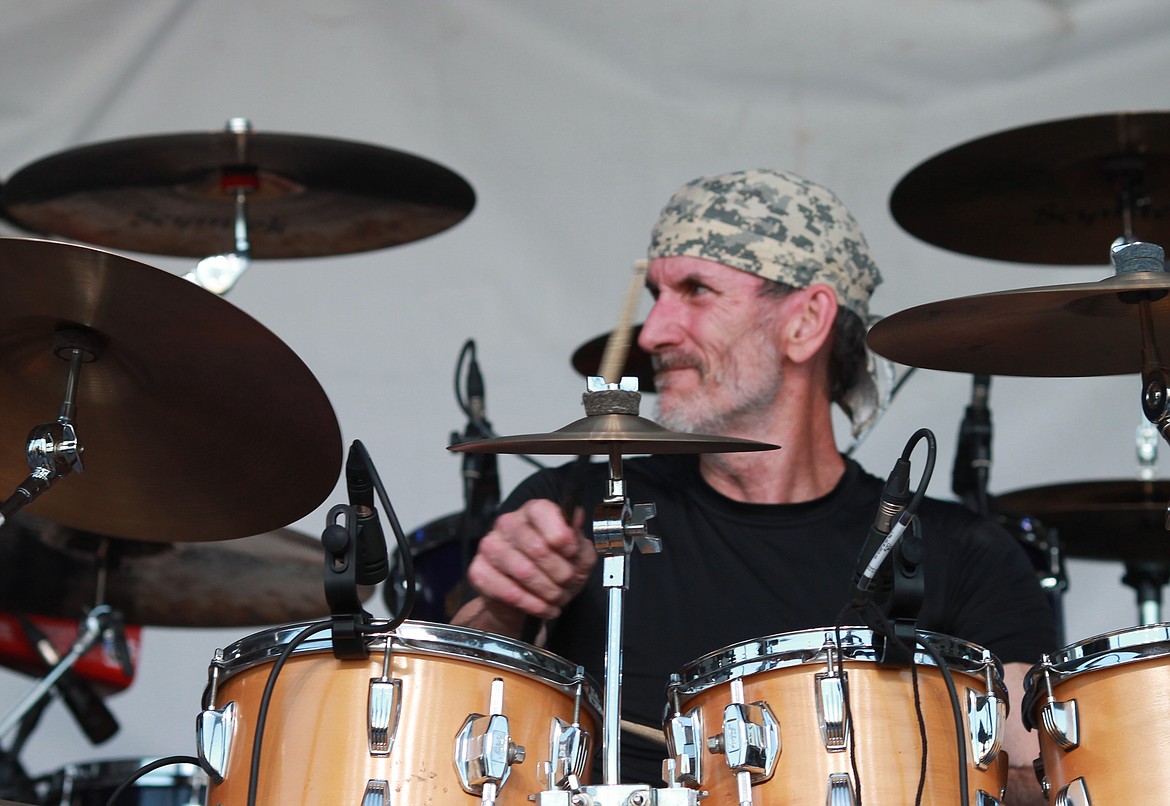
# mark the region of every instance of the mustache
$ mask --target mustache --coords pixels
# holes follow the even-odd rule
[[[656,374],[664,371],[678,369],[695,369],[701,373],[705,373],[705,368],[699,358],[680,352],[671,352],[669,353],[659,353],[651,355],[651,365]]]

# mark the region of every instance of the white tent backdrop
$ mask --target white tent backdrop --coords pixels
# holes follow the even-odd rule
[[[405,527],[416,526],[461,508],[460,461],[445,450],[449,433],[466,425],[451,393],[455,359],[465,339],[475,338],[487,386],[488,416],[501,434],[549,431],[579,417],[583,381],[568,365],[574,348],[615,324],[634,261],[663,202],[678,185],[694,176],[759,165],[789,168],[832,187],[855,210],[887,279],[872,304],[879,314],[966,294],[1099,279],[1109,273],[1104,242],[1099,267],[1042,267],[978,260],[927,245],[898,228],[887,209],[888,194],[910,169],[943,149],[989,133],[1057,118],[1170,108],[1170,5],[1161,0],[789,0],[543,2],[539,0],[101,0],[5,0],[0,28],[0,177],[53,152],[100,140],[219,129],[230,116],[248,116],[258,130],[364,141],[424,156],[465,176],[478,195],[469,219],[434,238],[360,255],[256,263],[227,298],[281,337],[309,366],[332,401],[345,443],[357,437],[369,448]],[[1134,479],[1139,379],[1126,376],[1088,379],[996,379],[991,386],[995,433],[992,492],[1087,479]],[[35,773],[90,759],[194,752],[194,719],[213,651],[259,629],[146,629],[135,684],[108,702],[123,726],[113,741],[91,747],[63,707],[54,704],[24,752],[23,763]],[[886,473],[912,431],[926,425],[940,438],[933,494],[948,498],[955,434],[972,389],[968,375],[920,371],[856,455],[876,474]],[[1066,630],[1070,641],[1138,623],[1133,591],[1121,584],[1121,564],[1071,560]],[[295,529],[319,536],[329,506],[346,500],[341,486]],[[30,679],[0,671],[0,702],[15,703]],[[528,473],[527,465],[505,456],[500,467],[506,489]],[[172,257],[130,256],[182,275],[192,264]],[[165,435],[152,435],[147,461],[168,462]],[[295,477],[297,467],[271,467],[274,475]],[[207,429],[229,413],[208,412]]]

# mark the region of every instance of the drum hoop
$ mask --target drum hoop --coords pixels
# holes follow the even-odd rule
[[[878,662],[873,631],[867,628],[851,626],[840,628],[841,643],[837,643],[837,631],[833,628],[819,628],[772,635],[725,647],[707,654],[687,665],[679,674],[680,684],[677,690],[683,696],[690,696],[730,680],[784,668],[814,664],[825,665],[827,660],[826,645],[832,645],[842,652],[844,662]],[[985,668],[982,647],[947,635],[920,630],[916,633],[938,650],[948,669],[974,675],[982,674]],[[919,649],[915,652],[915,664],[935,667],[935,662],[925,650]],[[1003,688],[1002,664],[992,655],[996,688]]]
[[[1029,678],[1039,675],[1046,667],[1055,678],[1054,682],[1087,672],[1141,661],[1170,654],[1170,624],[1155,624],[1103,633],[1073,644],[1049,655],[1049,665],[1037,664],[1029,674]]]
[[[431,655],[461,660],[471,660],[493,668],[505,670],[533,679],[572,695],[579,678],[583,684],[583,703],[598,719],[601,712],[600,690],[588,674],[578,678],[578,667],[561,657],[541,648],[507,637],[467,627],[409,620],[403,622],[392,634],[391,654]],[[276,659],[286,644],[312,622],[271,628],[248,636],[219,651],[211,666],[219,671],[219,685],[237,673]],[[332,640],[327,630],[307,639],[293,650],[293,655],[332,652]],[[378,636],[369,643],[371,655],[380,654],[386,647],[385,636]]]

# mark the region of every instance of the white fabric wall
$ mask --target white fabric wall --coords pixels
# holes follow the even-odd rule
[[[331,399],[346,443],[359,437],[371,451],[405,527],[460,509],[459,460],[445,450],[449,432],[465,425],[451,392],[455,358],[464,339],[475,337],[488,388],[488,414],[500,434],[548,431],[578,418],[583,381],[568,366],[572,350],[616,322],[630,271],[660,206],[679,184],[697,175],[754,166],[788,167],[834,188],[855,209],[886,276],[872,306],[879,314],[965,294],[1098,279],[1109,273],[1105,258],[1095,267],[1055,268],[988,262],[926,246],[900,229],[888,214],[887,197],[904,173],[941,150],[981,135],[1056,118],[1169,107],[1170,5],[1161,0],[793,0],[542,2],[538,0],[37,0],[4,0],[0,11],[0,177],[52,152],[99,140],[219,129],[229,116],[250,116],[258,130],[366,141],[424,156],[460,172],[476,189],[479,204],[466,222],[432,239],[372,254],[256,264],[227,298],[286,340],[311,368]],[[1067,481],[1133,477],[1139,388],[1136,376],[1092,379],[997,379],[991,387],[995,426],[993,492]],[[212,652],[255,630],[147,628],[135,685],[109,701],[123,728],[106,746],[90,747],[63,707],[55,705],[24,753],[33,773],[96,758],[194,752],[193,727]],[[948,497],[954,437],[971,389],[967,375],[922,372],[913,379],[857,455],[872,471],[884,475],[914,429],[927,425],[939,436],[940,454],[932,494]],[[1069,641],[1136,624],[1137,610],[1118,563],[1070,563]],[[0,710],[7,711],[30,681],[0,670]],[[341,487],[296,529],[319,535],[328,507],[345,499]],[[180,274],[191,268],[183,259],[135,255],[151,265]],[[509,489],[527,473],[527,466],[508,456],[500,468]],[[167,462],[167,444],[153,444],[151,461]]]

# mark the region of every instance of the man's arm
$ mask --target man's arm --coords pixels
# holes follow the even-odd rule
[[[1006,663],[1004,667],[1004,680],[1010,703],[1010,711],[1005,728],[1004,749],[1008,754],[1009,764],[1007,791],[1005,797],[1005,806],[1046,806],[1047,802],[1034,771],[1033,761],[1039,754],[1039,737],[1025,728],[1021,716],[1021,711],[1025,678],[1030,667],[1023,663]]]

